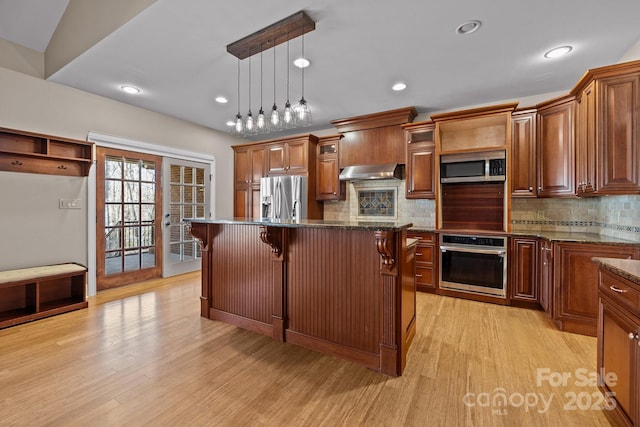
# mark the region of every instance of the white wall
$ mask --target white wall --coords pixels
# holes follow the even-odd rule
[[[0,67],[0,127],[17,129],[83,140],[91,131],[214,156],[216,160],[215,193],[216,217],[231,217],[233,213],[233,152],[229,145],[245,142],[227,134],[75,89]],[[87,178],[70,178],[2,172],[0,176],[0,270],[67,261],[87,263],[87,223],[78,217],[86,214]],[[58,198],[77,198],[82,200],[83,210],[75,211],[58,209]]]

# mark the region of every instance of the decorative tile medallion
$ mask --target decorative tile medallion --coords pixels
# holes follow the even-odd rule
[[[364,190],[358,190],[358,217],[387,217],[390,219],[396,219],[396,189],[366,189]]]

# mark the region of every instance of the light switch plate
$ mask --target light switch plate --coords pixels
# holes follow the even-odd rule
[[[79,199],[59,199],[59,208],[62,209],[81,209],[81,200]]]

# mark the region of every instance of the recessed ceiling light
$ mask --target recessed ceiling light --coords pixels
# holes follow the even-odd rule
[[[215,99],[215,101],[219,103],[224,104],[228,102],[228,99],[226,97],[222,96],[217,96]]]
[[[460,25],[456,28],[456,33],[462,35],[464,35],[472,33],[476,31],[480,28],[481,24],[481,22],[477,20],[472,20],[464,23]]]
[[[138,94],[141,92],[139,88],[127,85],[123,85],[122,87],[121,85],[121,90],[129,94]]]
[[[310,61],[307,59],[302,57],[294,60],[293,63],[296,67],[301,68],[305,68],[309,66],[310,65]]]
[[[235,126],[236,123],[233,121],[230,120],[226,122],[226,125],[230,127],[233,126]]]
[[[554,48],[546,52],[544,55],[545,58],[556,58],[567,54],[571,52],[573,48],[571,47],[573,46],[562,46]]]
[[[392,88],[395,91],[401,91],[405,89],[406,89],[407,85],[406,84],[402,82],[398,82],[393,85]]]

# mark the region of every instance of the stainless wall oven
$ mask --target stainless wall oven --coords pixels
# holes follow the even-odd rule
[[[506,298],[506,279],[507,275],[506,242],[506,237],[467,235],[440,234],[440,288]]]

